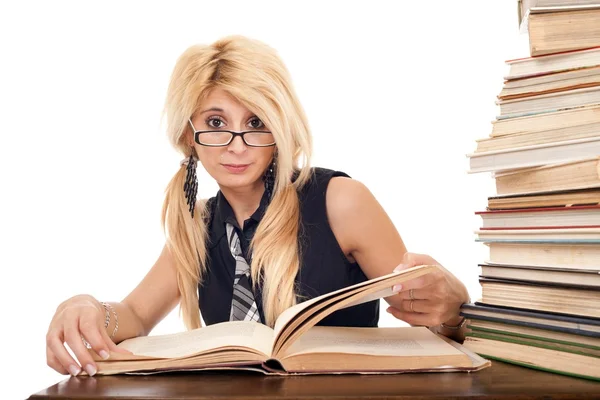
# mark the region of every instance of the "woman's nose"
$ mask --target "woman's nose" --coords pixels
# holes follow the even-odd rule
[[[247,147],[243,140],[241,136],[236,136],[228,146],[228,150],[230,151],[237,152],[242,152],[247,150]]]

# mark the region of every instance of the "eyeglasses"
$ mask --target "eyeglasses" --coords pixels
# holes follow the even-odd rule
[[[256,130],[236,132],[237,131],[223,130],[196,130],[190,118],[189,123],[191,126],[194,133],[194,138],[195,142],[203,146],[218,147],[228,146],[236,136],[240,136],[245,144],[246,145],[252,147],[268,147],[276,145],[273,134],[269,131],[260,131]]]

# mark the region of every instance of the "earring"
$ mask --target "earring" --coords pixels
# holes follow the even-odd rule
[[[263,174],[263,179],[265,187],[265,192],[267,193],[267,197],[270,201],[272,199],[275,178],[276,160],[275,156],[272,161],[266,170],[264,176]]]
[[[189,207],[189,212],[190,212],[193,220],[194,216],[194,211],[195,207],[198,184],[196,173],[196,161],[190,153],[190,157],[187,161],[187,173],[186,178],[183,189],[187,200],[187,204]]]

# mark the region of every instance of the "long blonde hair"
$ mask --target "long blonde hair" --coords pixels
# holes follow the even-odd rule
[[[263,283],[263,306],[267,325],[273,326],[278,315],[296,302],[295,278],[300,267],[298,235],[300,220],[298,191],[310,177],[310,161],[312,150],[312,141],[306,117],[292,86],[289,73],[276,51],[262,42],[241,36],[228,36],[210,45],[196,45],[189,48],[179,57],[172,74],[166,97],[165,112],[167,119],[167,135],[172,145],[186,157],[193,151],[183,138],[189,129],[187,121],[198,109],[201,102],[213,88],[218,87],[228,92],[265,123],[274,135],[276,143],[276,173],[272,200],[258,226],[251,244],[252,252],[251,272],[253,283]],[[192,329],[201,327],[198,303],[198,284],[203,282],[207,269],[207,211],[205,202],[197,201],[193,220],[187,206],[183,188],[186,175],[186,166],[182,165],[168,185],[162,212],[162,224],[168,247],[175,260],[180,297],[180,307],[186,327]],[[296,180],[291,179],[294,172],[299,174]]]

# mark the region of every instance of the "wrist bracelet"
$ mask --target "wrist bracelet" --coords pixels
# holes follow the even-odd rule
[[[105,311],[105,316],[104,327],[105,329],[109,326],[111,317],[109,311],[105,305],[104,307],[104,303],[100,303],[102,304]]]
[[[115,326],[111,335],[110,336],[111,340],[116,334],[118,329],[118,319],[117,314],[115,310],[110,304],[105,302],[101,302],[101,303],[105,310],[108,319],[105,322],[105,328],[107,328],[109,324],[110,320],[110,315],[109,310],[112,311],[115,321]]]
[[[460,330],[466,323],[467,320],[464,316],[462,320],[458,325],[454,326],[449,326],[444,323],[443,322],[440,326],[443,328],[451,330]]]

